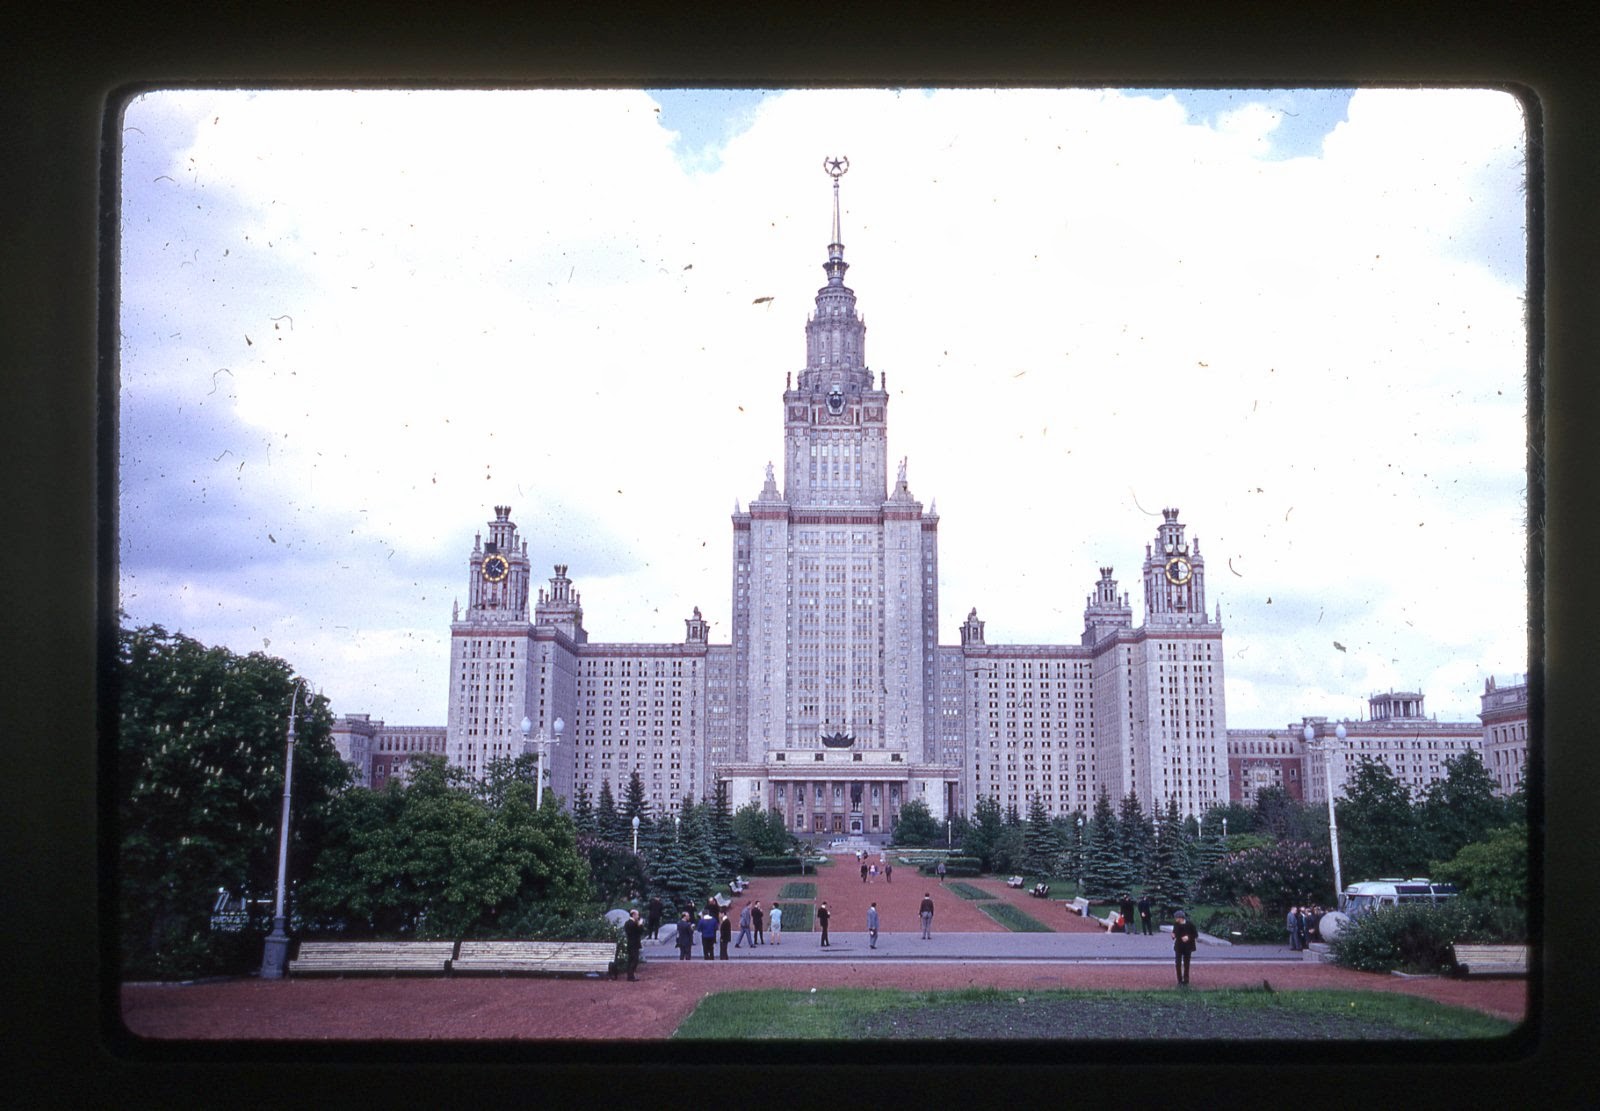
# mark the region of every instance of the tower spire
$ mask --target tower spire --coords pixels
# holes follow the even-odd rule
[[[848,265],[844,260],[840,219],[839,180],[849,169],[848,157],[831,158],[824,159],[824,169],[833,180],[833,208],[832,237],[828,248],[829,256],[825,269],[828,275],[830,286],[842,286]]]

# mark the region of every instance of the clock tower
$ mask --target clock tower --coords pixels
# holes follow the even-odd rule
[[[490,759],[514,757],[523,751],[520,721],[530,710],[529,682],[532,629],[529,613],[530,569],[526,541],[520,539],[508,506],[496,506],[487,541],[478,533],[468,560],[468,605],[464,614],[455,606],[451,626],[451,672],[446,739],[446,758],[477,776],[483,776]]]
[[[1179,509],[1167,508],[1162,511],[1164,519],[1153,546],[1147,545],[1144,573],[1146,622],[1150,625],[1206,625],[1204,585],[1204,561],[1201,557],[1198,540],[1191,544],[1185,540],[1185,527],[1178,519]]]

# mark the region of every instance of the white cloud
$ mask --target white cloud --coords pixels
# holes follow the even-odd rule
[[[1138,565],[1164,505],[1178,505],[1208,559],[1210,593],[1228,624],[1230,721],[1252,726],[1363,703],[1371,683],[1431,681],[1430,709],[1473,714],[1482,673],[1525,671],[1521,518],[1524,345],[1520,276],[1521,110],[1502,93],[1360,90],[1319,158],[1268,158],[1281,109],[1248,102],[1204,126],[1174,101],[1088,91],[815,91],[765,96],[712,168],[682,169],[647,93],[185,93],[149,95],[129,107],[126,162],[123,393],[171,405],[125,428],[124,567],[137,620],[197,620],[180,584],[147,571],[169,509],[192,514],[196,477],[216,490],[205,530],[239,529],[245,565],[211,586],[212,638],[248,649],[263,623],[299,630],[272,644],[308,672],[318,663],[340,710],[442,721],[448,599],[462,592],[466,551],[494,504],[511,502],[539,566],[570,562],[596,640],[676,640],[694,604],[727,636],[729,510],[753,496],[779,447],[782,376],[803,364],[803,324],[822,275],[831,204],[822,156],[852,156],[841,191],[846,256],[868,325],[868,362],[889,377],[892,456],[909,455],[912,491],[940,508],[943,640],[975,604],[997,641],[1077,641],[1084,598],[1106,563],[1139,606]],[[365,604],[384,615],[359,639],[316,616],[335,594],[343,617]],[[402,560],[418,585],[346,571],[352,557]],[[292,591],[262,534],[273,531],[301,563]],[[1322,645],[1351,648],[1330,672]],[[200,413],[210,437],[185,446]]]

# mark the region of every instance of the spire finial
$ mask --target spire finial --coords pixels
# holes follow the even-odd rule
[[[825,171],[833,180],[833,210],[832,239],[829,245],[829,263],[826,268],[830,278],[830,284],[838,285],[842,284],[844,271],[847,267],[843,262],[843,247],[840,223],[839,179],[849,170],[848,157],[826,157],[823,164]]]

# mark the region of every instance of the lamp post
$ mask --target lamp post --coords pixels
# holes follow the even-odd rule
[[[952,820],[947,816],[947,853],[953,848],[953,829]]]
[[[1324,757],[1325,777],[1325,789],[1328,807],[1331,846],[1335,884],[1335,906],[1342,891],[1342,877],[1339,853],[1331,762],[1335,742],[1325,738],[1318,743],[1313,727],[1309,723],[1304,727],[1303,735],[1309,747],[1320,748]],[[1347,735],[1346,727],[1341,723],[1336,726],[1335,735],[1338,744],[1341,748]]]
[[[1081,814],[1076,818],[1077,836],[1077,841],[1078,883],[1077,895],[1082,898],[1083,892],[1083,877],[1084,867],[1083,844],[1083,830],[1084,820]]]
[[[286,931],[285,898],[287,853],[289,834],[293,758],[296,740],[296,710],[304,684],[297,681],[293,693],[287,731],[286,757],[280,826],[280,838],[277,879],[272,930],[265,940],[262,964],[258,975],[263,979],[277,979],[285,976],[289,939]]]
[[[636,815],[631,819],[632,835],[632,846],[634,854],[638,854],[638,834],[640,823],[640,818]]]
[[[544,789],[542,759],[544,745],[551,743],[558,743],[564,727],[564,720],[558,717],[553,723],[554,738],[547,737],[542,730],[537,740],[531,739],[532,721],[525,715],[520,725],[524,740],[525,752],[531,744],[537,746],[534,750],[536,761],[536,810],[540,809]]]

